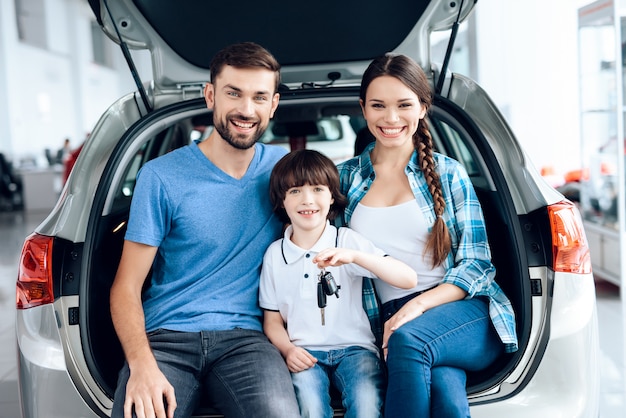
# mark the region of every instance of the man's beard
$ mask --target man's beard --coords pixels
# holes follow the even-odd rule
[[[256,130],[249,134],[233,134],[229,129],[228,116],[224,119],[214,121],[215,125],[214,128],[228,144],[237,149],[246,150],[254,146],[254,145],[264,132],[266,128],[265,126],[261,126],[258,121],[254,121],[256,124]],[[244,121],[251,121],[251,118],[238,117],[239,120]]]

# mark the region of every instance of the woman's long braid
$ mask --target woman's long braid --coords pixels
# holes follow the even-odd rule
[[[442,217],[445,209],[445,202],[442,191],[440,177],[435,168],[435,164],[433,156],[433,144],[426,119],[424,117],[420,122],[417,130],[413,138],[415,147],[418,153],[420,167],[424,174],[430,192],[433,198],[436,218],[431,232],[426,243],[425,252],[431,252],[433,257],[433,268],[443,263],[451,249],[451,242],[448,229]]]

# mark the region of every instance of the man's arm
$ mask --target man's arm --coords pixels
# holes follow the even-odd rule
[[[127,360],[130,370],[130,375],[126,388],[126,396],[124,406],[125,418],[131,418],[133,409],[138,418],[150,417],[155,416],[159,418],[172,418],[176,404],[174,389],[159,369],[149,344],[145,329],[145,320],[141,298],[141,291],[156,254],[157,248],[125,240],[121,258],[117,273],[111,289],[110,300],[110,306],[113,323]],[[167,403],[167,416],[164,406],[164,397]]]

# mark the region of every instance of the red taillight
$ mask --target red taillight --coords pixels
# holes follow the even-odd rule
[[[20,261],[16,289],[16,305],[17,309],[25,309],[54,302],[52,274],[52,258],[53,238],[36,234],[32,234],[26,240],[23,246]]]
[[[552,234],[553,266],[554,271],[585,274],[591,272],[591,264],[589,248],[582,222],[578,209],[572,202],[562,202],[558,204],[548,206],[548,212]]]

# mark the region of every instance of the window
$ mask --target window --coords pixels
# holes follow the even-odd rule
[[[111,68],[113,67],[113,57],[111,49],[111,44],[101,28],[97,22],[91,21],[91,28],[92,46],[93,54],[93,61],[98,64]]]
[[[302,147],[316,150],[326,155],[336,163],[346,160],[354,155],[354,146],[356,135],[350,124],[350,115],[334,115],[319,118],[315,120],[280,121],[272,120],[260,141],[267,144],[278,145],[290,150],[298,149]]]
[[[19,40],[30,45],[46,49],[47,47],[45,13],[44,0],[15,0],[15,6],[16,20]]]
[[[469,176],[480,176],[480,172],[472,154],[467,146],[466,139],[462,137],[460,132],[447,122],[442,120],[434,120],[433,125],[437,128],[431,131],[436,148],[440,150],[445,148],[447,151],[447,155],[463,164]],[[445,147],[436,143],[445,142]]]

